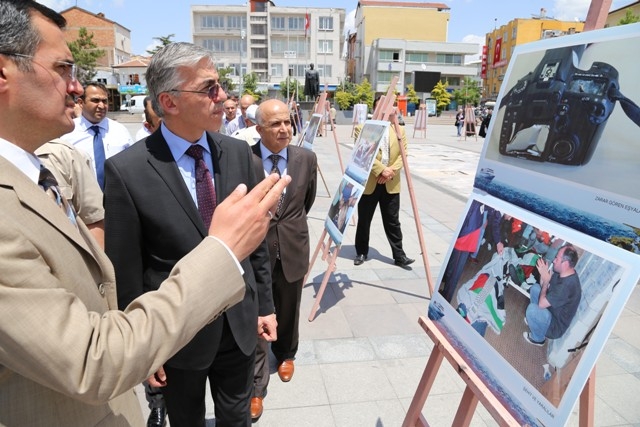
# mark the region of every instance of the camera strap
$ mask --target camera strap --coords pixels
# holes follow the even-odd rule
[[[609,92],[610,98],[619,102],[623,110],[628,117],[638,126],[640,126],[640,107],[636,104],[630,99],[626,97],[620,92],[618,88],[612,87]]]

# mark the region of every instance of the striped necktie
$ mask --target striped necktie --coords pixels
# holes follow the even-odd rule
[[[206,228],[208,229],[211,223],[213,213],[216,206],[216,195],[211,174],[203,158],[203,147],[194,143],[192,146],[187,149],[186,154],[193,158],[195,162],[196,190],[197,206]]]

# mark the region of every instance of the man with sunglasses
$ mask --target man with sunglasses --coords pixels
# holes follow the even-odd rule
[[[107,117],[108,107],[108,94],[106,86],[97,82],[90,82],[85,85],[84,94],[79,97],[78,102],[82,109],[82,115],[74,120],[75,128],[72,132],[62,137],[63,140],[85,153],[91,160],[100,188],[104,190],[104,160],[128,148],[133,142],[129,132],[125,126]]]
[[[116,287],[113,267],[84,224],[60,198],[60,190],[33,152],[45,143],[72,130],[74,99],[84,92],[74,73],[73,59],[64,37],[65,18],[39,3],[29,0],[0,0],[0,170],[0,325],[0,426],[144,426],[140,404],[133,388],[191,340],[201,328],[211,322],[249,293],[237,261],[246,257],[264,240],[269,222],[268,208],[273,210],[289,178],[273,174],[248,193],[242,186],[217,207],[206,238],[190,253],[177,263],[173,272],[158,290],[141,296],[123,311],[117,310]],[[214,278],[207,276],[207,271],[217,271]]]
[[[182,256],[200,243],[206,235],[207,226],[202,211],[222,202],[239,183],[246,183],[251,189],[257,181],[250,147],[228,136],[213,132],[220,128],[224,112],[223,104],[227,97],[220,85],[214,57],[210,51],[190,43],[172,43],[155,54],[147,68],[146,79],[155,112],[162,118],[161,127],[151,135],[106,161],[105,216],[106,251],[114,264],[118,286],[119,306],[124,307],[141,294],[156,289]],[[264,242],[255,252],[241,262],[247,289],[244,300],[202,330],[179,352],[164,364],[164,368],[148,379],[151,386],[162,387],[171,426],[205,426],[205,391],[208,378],[215,407],[216,426],[247,426],[251,423],[249,410],[257,336],[273,341],[276,336],[276,324],[271,289],[270,263],[266,246]],[[220,277],[220,271],[207,267],[204,271],[213,283]]]

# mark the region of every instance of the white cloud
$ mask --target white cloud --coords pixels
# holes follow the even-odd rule
[[[54,10],[59,11],[66,9],[70,7],[75,4],[72,0],[40,0],[39,2],[44,5]]]
[[[568,21],[572,21],[576,19],[583,21],[586,19],[587,13],[592,0],[554,0],[554,10],[553,17],[559,20]]]
[[[356,11],[355,9],[351,11],[346,13],[345,17],[344,30],[344,35],[346,36],[350,33],[356,31],[355,24],[355,15]]]
[[[470,34],[463,37],[462,42],[467,43],[471,43],[478,44],[478,55],[466,55],[464,63],[481,60],[482,47],[485,43],[485,36],[481,36]]]

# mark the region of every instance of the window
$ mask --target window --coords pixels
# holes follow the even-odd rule
[[[396,74],[397,73],[389,72],[378,72],[377,77],[378,84],[379,83],[390,83],[392,79]]]
[[[295,40],[291,39],[289,41],[289,49],[286,50],[289,50],[296,51],[297,53],[298,58],[305,56],[307,52],[307,42],[302,38],[303,39],[299,39]]]
[[[428,63],[428,53],[419,53],[415,52],[413,53],[407,52],[406,55],[406,62],[411,63]]]
[[[333,40],[318,40],[318,53],[328,54],[332,54],[333,52]]]
[[[263,2],[255,1],[256,2],[251,2],[252,8],[253,9],[252,12],[266,12],[267,10],[267,2]]]
[[[275,31],[281,30],[285,30],[285,18],[283,17],[273,17],[272,15],[271,20],[271,26],[272,30],[277,30]]]
[[[440,64],[444,64],[461,65],[462,63],[462,55],[458,54],[437,54],[436,57],[436,62]]]
[[[271,39],[271,52],[275,54],[280,54],[289,49],[286,49],[286,40],[283,40]]]
[[[317,67],[318,72],[320,76],[325,77],[332,77],[332,66],[330,65],[323,65],[319,64]]]
[[[292,77],[304,77],[305,75],[306,69],[305,71],[306,65],[297,64],[293,64],[288,67],[292,70]]]
[[[252,48],[251,50],[252,56],[250,56],[254,59],[264,59],[268,58],[268,55],[267,48]]]
[[[514,41],[516,40],[517,32],[517,28],[515,25],[512,30],[512,40]]]
[[[281,64],[271,64],[271,75],[274,77],[283,77],[283,65]]]
[[[262,24],[251,24],[251,34],[254,35],[266,35],[267,31],[266,29],[266,25]]]
[[[204,39],[203,42],[203,46],[204,48],[213,52],[225,52],[224,41],[223,39]]]
[[[304,25],[305,21],[305,17],[290,17],[288,18],[289,28],[291,30],[297,30],[304,31],[305,27]]]
[[[244,41],[240,39],[229,39],[228,42],[228,52],[234,52],[239,53],[242,47],[242,52],[246,52],[246,47]]]
[[[227,19],[227,27],[230,29],[240,29],[245,28],[247,27],[246,16],[228,16]]]
[[[242,69],[242,73],[243,75],[247,73],[247,65],[243,63],[243,64],[236,63],[232,63],[228,65],[233,69],[232,74],[232,75],[237,76],[239,75],[238,70]]]
[[[448,81],[449,85],[452,86],[460,86],[460,77],[448,76],[447,76],[445,81]]]
[[[333,31],[333,17],[319,17],[319,23],[318,30],[323,31]]]
[[[207,16],[202,16],[201,20],[201,24],[202,28],[223,29],[225,28],[224,21],[224,16],[219,16],[205,15]]]

